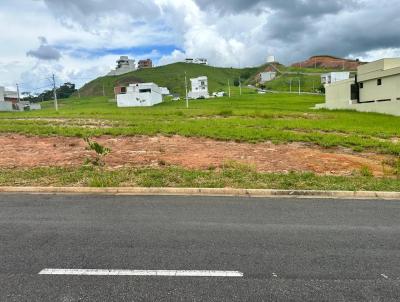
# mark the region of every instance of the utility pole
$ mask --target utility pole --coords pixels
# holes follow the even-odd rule
[[[105,90],[104,83],[102,83],[102,87],[103,97],[105,97]]]
[[[240,97],[242,94],[242,89],[241,82],[241,78],[239,75],[239,85],[240,93]]]
[[[301,81],[299,77],[298,81],[299,85],[299,95],[301,95]]]
[[[290,90],[290,94],[292,91],[292,79],[290,79],[289,82]]]
[[[229,99],[231,97],[231,93],[230,80],[228,80],[228,91]]]
[[[16,86],[17,90],[17,98],[19,104],[20,101],[20,96],[19,85],[17,82]]]
[[[53,73],[52,77],[53,81],[53,86],[54,100],[55,110],[58,111],[58,103],[56,89],[55,75]]]
[[[80,93],[80,89],[79,88],[77,89],[78,95],[79,100],[81,97]]]
[[[186,108],[189,108],[188,94],[187,81],[187,75],[185,70],[185,83],[186,99]]]

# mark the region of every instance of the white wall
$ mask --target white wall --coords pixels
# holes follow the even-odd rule
[[[0,111],[13,111],[12,103],[10,102],[6,102],[2,101],[1,103],[0,101]]]
[[[398,87],[394,84],[396,81],[394,76],[393,78],[392,89],[384,90],[386,89],[376,90],[376,87],[369,87],[364,84],[364,88],[360,90],[362,94],[360,98],[361,102],[369,100],[373,100],[375,102],[367,103],[358,103],[354,101],[351,101],[351,86],[354,82],[354,79],[341,81],[325,86],[326,90],[326,103],[317,105],[316,108],[337,109],[354,110],[362,112],[373,112],[393,115],[400,116],[400,101],[393,97],[391,101],[383,102],[375,101],[377,100],[386,97],[390,98],[390,91],[400,91],[395,89]],[[388,78],[386,78],[389,85],[390,83]]]
[[[260,75],[260,83],[263,83],[271,81],[276,78],[276,72],[261,72]]]
[[[5,88],[1,86],[0,87],[0,102],[3,102],[4,100]]]
[[[163,98],[162,95],[161,90],[158,86],[153,83],[146,83],[142,84],[138,84],[130,85],[127,89],[127,94],[117,94],[117,103],[118,107],[146,107],[153,106],[162,102]],[[141,92],[141,90],[152,90],[149,92]]]
[[[191,83],[191,88],[192,88],[188,95],[189,98],[197,99],[202,97],[207,98],[209,97],[208,86],[208,78],[206,77],[200,77],[196,78],[190,79]]]

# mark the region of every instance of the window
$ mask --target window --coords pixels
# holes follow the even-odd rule
[[[121,87],[121,94],[126,94],[127,90],[127,88],[125,87]]]
[[[364,88],[364,83],[360,82],[362,83],[359,83],[359,88],[362,89]]]
[[[141,89],[140,88],[139,93],[151,93],[151,89]]]
[[[377,81],[377,85],[380,86],[382,85],[382,79],[378,79]]]

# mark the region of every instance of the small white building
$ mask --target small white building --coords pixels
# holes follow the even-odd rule
[[[167,96],[171,94],[168,88],[166,87],[159,87],[161,91],[161,93],[163,96]]]
[[[205,76],[200,76],[202,77],[194,78],[190,79],[191,83],[191,90],[188,95],[189,98],[194,99],[205,98],[209,98],[208,85],[208,78]]]
[[[127,56],[121,56],[119,60],[117,60],[117,65],[115,70],[112,70],[109,74],[108,72],[108,76],[115,76],[125,74],[136,70],[136,67],[135,60],[129,59],[129,57]]]
[[[324,84],[331,84],[336,82],[350,79],[350,72],[329,72],[331,73],[322,74],[321,77],[321,83]]]
[[[148,107],[153,106],[162,102],[163,101],[162,90],[154,83],[141,83],[137,84],[131,84],[126,88],[126,92],[124,93],[117,94],[117,103],[118,107]]]
[[[275,56],[271,55],[267,57],[267,63],[275,63],[276,61],[276,60]]]
[[[258,77],[258,82],[261,84],[263,84],[270,81],[274,80],[276,78],[277,74],[276,72],[261,72]]]
[[[185,63],[194,64],[204,65],[208,65],[208,60],[205,58],[187,58],[185,61]]]

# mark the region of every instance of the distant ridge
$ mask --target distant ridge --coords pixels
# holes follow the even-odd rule
[[[292,67],[305,68],[322,68],[331,69],[352,70],[356,70],[358,66],[359,66],[365,63],[356,60],[341,58],[329,55],[319,55],[310,57],[308,60],[292,64]]]

